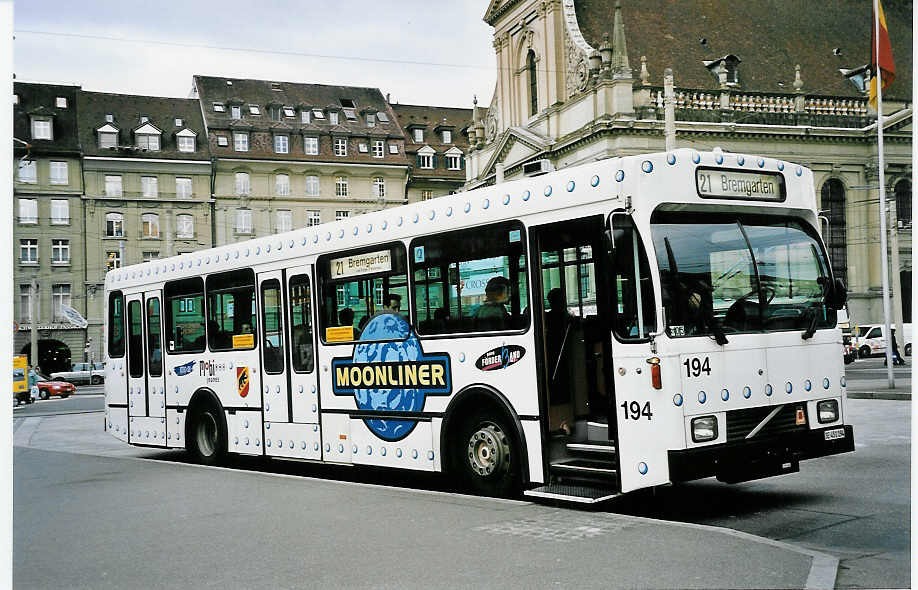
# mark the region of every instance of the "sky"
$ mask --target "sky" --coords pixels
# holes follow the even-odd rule
[[[489,105],[496,77],[492,30],[481,18],[489,3],[485,0],[431,1],[409,0],[347,0],[336,2],[321,0],[183,0],[138,1],[134,0],[17,0],[14,9],[14,72],[17,80],[81,85],[85,90],[160,96],[188,97],[195,74],[296,82],[375,87],[398,103],[471,108],[474,94],[482,106]]]

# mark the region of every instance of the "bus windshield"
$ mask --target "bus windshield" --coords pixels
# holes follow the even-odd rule
[[[807,329],[815,322],[815,328],[833,327],[836,322],[836,312],[825,304],[830,281],[827,261],[814,230],[799,220],[769,216],[740,216],[728,214],[694,214],[667,212],[654,215],[652,222],[652,234],[660,271],[668,334],[673,337],[738,333],[749,333]]]

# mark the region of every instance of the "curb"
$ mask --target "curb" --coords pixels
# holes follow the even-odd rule
[[[913,395],[909,392],[881,391],[879,392],[853,392],[849,391],[846,395],[848,399],[870,399],[891,400],[910,401]]]

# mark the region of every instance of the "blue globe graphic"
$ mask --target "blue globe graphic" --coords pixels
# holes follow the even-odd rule
[[[422,360],[422,351],[420,343],[405,319],[395,314],[383,314],[375,317],[368,322],[361,334],[360,343],[355,346],[353,357],[353,363],[390,363]],[[370,388],[354,390],[357,407],[362,410],[380,410],[392,412],[415,412],[423,410],[425,399],[424,392],[414,388]],[[416,420],[364,419],[365,424],[379,437],[389,441],[396,441],[408,436],[416,424]]]

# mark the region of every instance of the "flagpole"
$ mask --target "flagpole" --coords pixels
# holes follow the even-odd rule
[[[873,0],[876,62],[875,67],[877,98],[878,167],[879,177],[879,207],[882,266],[882,287],[885,339],[886,339],[885,354],[888,383],[890,390],[895,388],[892,353],[892,337],[890,317],[889,284],[889,270],[888,266],[886,197],[883,127],[882,92],[882,80],[880,62],[879,0]]]

